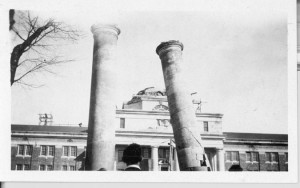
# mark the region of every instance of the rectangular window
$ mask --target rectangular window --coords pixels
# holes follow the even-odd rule
[[[70,155],[74,157],[78,156],[77,155],[77,147],[75,146],[71,146],[71,150]]]
[[[226,161],[237,162],[239,162],[239,152],[237,151],[227,151],[226,154]]]
[[[204,132],[208,132],[208,122],[206,121],[203,122],[204,128]]]
[[[24,155],[24,145],[19,145],[18,148],[18,155]]]
[[[142,151],[142,157],[147,159],[151,158],[151,149],[149,148],[143,148]]]
[[[30,170],[30,165],[28,164],[24,164],[24,170]]]
[[[167,148],[159,148],[158,151],[159,159],[169,159],[169,149]]]
[[[45,165],[40,165],[40,169],[39,167],[40,171],[45,171]]]
[[[252,152],[252,162],[259,162],[259,156],[258,152]]]
[[[160,159],[163,158],[164,158],[163,153],[164,150],[161,148],[159,148],[158,151],[158,155]]]
[[[270,162],[277,163],[278,161],[278,153],[276,152],[266,152],[266,162]]]
[[[63,146],[63,156],[69,156],[69,147],[67,146]]]
[[[67,165],[63,165],[62,168],[63,171],[67,171]]]
[[[70,171],[75,171],[75,166],[70,166]]]
[[[32,146],[30,145],[28,145],[26,146],[25,155],[31,156],[32,154]]]
[[[271,155],[271,162],[278,162],[278,153],[272,152]]]
[[[288,162],[288,153],[285,153],[285,161]]]
[[[41,155],[46,156],[47,154],[47,146],[41,146]]]
[[[123,154],[123,150],[118,150],[118,161],[121,162],[122,160]]]
[[[246,161],[251,162],[258,162],[259,160],[259,156],[258,152],[246,152]]]
[[[125,128],[125,118],[120,118],[120,128]]]
[[[16,170],[22,170],[22,164],[17,164],[16,166]]]
[[[251,161],[251,152],[246,152],[246,161]]]
[[[226,152],[226,161],[231,161],[231,152],[227,151]]]
[[[47,165],[47,171],[52,171],[53,170],[53,166],[51,165]]]
[[[53,146],[49,146],[48,150],[49,148],[49,152],[48,155],[50,156],[54,156],[55,147]]]
[[[271,153],[267,152],[266,155],[266,160],[267,162],[271,162]]]

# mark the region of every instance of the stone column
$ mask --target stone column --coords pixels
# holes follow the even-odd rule
[[[158,171],[158,146],[151,146],[151,152],[152,166],[152,171]]]
[[[217,156],[217,170],[220,171],[224,171],[225,169],[225,163],[224,152],[223,148],[216,148]]]
[[[116,86],[115,67],[115,54],[118,36],[120,34],[120,30],[116,27],[112,25],[108,25],[96,24],[91,27],[91,30],[94,36],[94,42],[93,59],[91,88],[90,101],[89,122],[88,129],[86,166],[88,170],[99,170],[100,168],[104,168],[108,170],[114,170],[115,150],[115,95],[116,91],[115,86]]]
[[[180,171],[179,166],[178,157],[177,156],[177,152],[175,148],[174,149],[174,171]]]
[[[187,91],[183,76],[180,67],[182,63],[182,56],[183,44],[178,41],[170,41],[161,43],[157,48],[156,52],[159,56],[161,60],[162,67],[164,78],[170,113],[171,119],[178,156],[180,169],[182,171],[203,171],[208,169],[203,163],[204,147],[203,148],[200,132],[200,127],[196,125],[196,121],[195,112],[193,107],[191,95],[189,91]]]

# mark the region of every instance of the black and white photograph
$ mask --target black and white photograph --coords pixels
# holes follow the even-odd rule
[[[1,25],[1,61],[1,119],[2,127],[0,144],[2,148],[0,177],[2,181],[123,182],[143,182],[270,183],[296,183],[298,178],[297,109],[297,65],[296,11],[297,1],[268,0],[182,1],[73,1],[56,1],[46,2],[13,0],[1,3],[1,16],[5,21]]]

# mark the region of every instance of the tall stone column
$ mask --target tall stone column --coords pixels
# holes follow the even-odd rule
[[[225,156],[223,148],[216,148],[217,156],[217,170],[220,171],[224,171],[225,169],[225,161],[224,154]]]
[[[169,107],[171,119],[179,162],[180,170],[183,171],[203,171],[207,170],[203,160],[204,150],[201,139],[200,131],[200,127],[196,125],[196,119],[191,96],[189,91],[187,91],[182,72],[180,67],[182,63],[182,56],[183,44],[178,41],[169,41],[161,43],[157,48],[156,53],[160,56],[161,61],[165,84]]]
[[[93,63],[92,68],[92,75],[91,88],[90,101],[89,122],[88,127],[87,150],[86,164],[87,170],[99,170],[100,168],[104,168],[108,170],[114,170],[115,150],[115,95],[116,91],[115,63],[115,54],[118,36],[120,34],[120,30],[116,27],[112,25],[107,25],[97,24],[90,27],[94,37]]]
[[[152,166],[152,170],[154,171],[158,171],[158,146],[151,146],[151,152]]]
[[[179,168],[179,164],[178,160],[177,153],[176,149],[174,147],[174,171],[179,171],[180,169]]]

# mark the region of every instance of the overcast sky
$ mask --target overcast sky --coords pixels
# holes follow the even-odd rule
[[[35,12],[46,19],[52,17],[73,25],[84,31],[86,36],[73,45],[64,45],[56,49],[67,57],[77,61],[54,68],[58,75],[38,75],[29,79],[37,80],[46,86],[36,89],[27,89],[16,85],[12,87],[12,123],[19,124],[38,124],[38,113],[51,113],[54,117],[54,124],[77,124],[81,122],[87,127],[88,119],[93,47],[93,39],[90,28],[93,23],[116,23],[121,30],[118,42],[118,51],[117,66],[119,85],[117,105],[120,109],[123,101],[131,100],[132,95],[147,87],[154,86],[163,89],[164,83],[160,60],[155,51],[160,42],[170,40],[180,40],[184,46],[183,54],[184,68],[189,90],[193,92],[198,92],[198,97],[207,102],[203,106],[202,111],[206,113],[223,113],[223,131],[266,133],[287,133],[287,16],[285,12],[275,11],[280,7],[275,3],[264,9],[258,5],[247,7],[241,5],[230,10],[224,10],[196,11],[161,11],[157,10],[129,11],[120,10],[115,12],[87,11],[69,11],[59,12],[50,11]],[[202,3],[202,7],[211,6]]]

